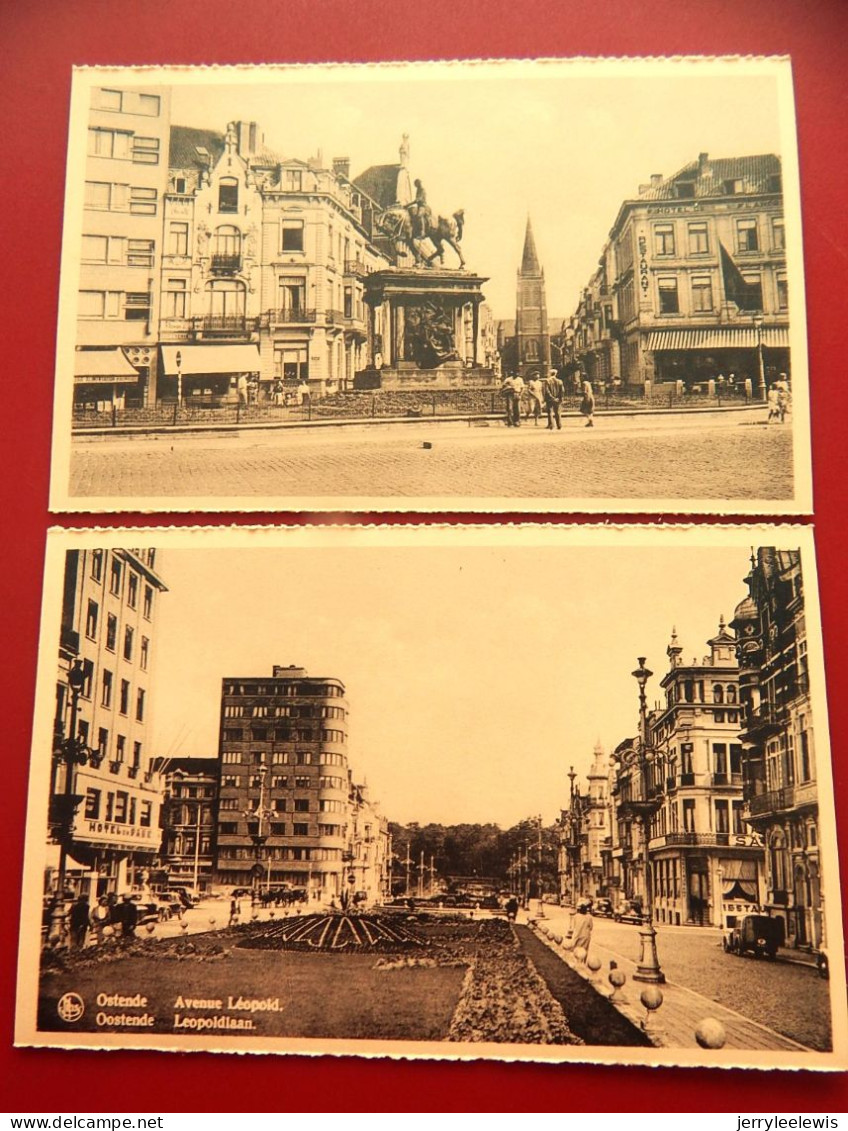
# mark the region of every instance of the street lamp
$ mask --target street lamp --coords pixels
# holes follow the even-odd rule
[[[84,796],[74,793],[75,767],[90,762],[96,769],[102,761],[102,754],[91,749],[82,742],[77,734],[78,700],[86,681],[85,667],[80,659],[75,659],[70,667],[67,678],[71,696],[69,732],[67,738],[62,731],[56,737],[53,753],[58,765],[64,768],[63,792],[53,794],[51,821],[54,828],[54,836],[60,844],[59,870],[48,938],[55,946],[64,938],[66,919],[65,896],[68,848],[73,832],[75,813]]]
[[[763,331],[764,319],[762,313],[756,313],[753,317],[753,324],[755,329],[757,341],[758,371],[758,382],[757,386],[758,398],[764,402],[766,399],[766,387],[763,348]]]
[[[245,809],[244,814],[248,822],[248,830],[254,823],[255,831],[249,833],[255,849],[254,882],[254,892],[257,894],[263,870],[261,865],[262,855],[262,849],[268,838],[269,833],[263,833],[263,822],[269,821],[274,812],[265,808],[264,799],[266,770],[266,766],[261,766],[259,772],[259,796],[254,807]],[[267,888],[270,889],[270,872],[271,864],[269,855],[268,864],[268,877]]]
[[[177,405],[178,411],[181,407],[182,397],[182,374],[181,370],[182,360],[182,355],[180,350],[176,351],[175,359],[177,370]]]
[[[640,797],[628,800],[621,806],[640,822],[642,830],[642,841],[645,897],[642,922],[639,929],[640,939],[640,957],[633,980],[651,983],[665,983],[665,976],[660,968],[656,947],[656,932],[654,927],[653,886],[649,850],[651,820],[659,808],[660,802],[649,796],[648,774],[649,770],[646,689],[647,680],[654,674],[645,666],[645,657],[638,657],[638,668],[631,673],[636,680],[639,688],[640,731],[639,744]]]

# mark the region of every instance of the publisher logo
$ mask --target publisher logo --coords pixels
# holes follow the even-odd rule
[[[57,1011],[60,1019],[67,1023],[73,1023],[79,1021],[83,1015],[85,1010],[85,1004],[83,999],[77,992],[67,992],[57,1001]]]

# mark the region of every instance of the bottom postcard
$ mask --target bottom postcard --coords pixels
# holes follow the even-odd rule
[[[51,530],[48,541],[31,768],[16,1018],[19,1045],[827,1069],[848,1067],[838,860],[813,538],[809,528],[778,526],[611,527],[528,526]]]

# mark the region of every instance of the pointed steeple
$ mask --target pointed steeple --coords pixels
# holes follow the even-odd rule
[[[530,217],[528,214],[522,262],[520,273],[523,275],[533,275],[538,276],[542,273],[536,249]]]

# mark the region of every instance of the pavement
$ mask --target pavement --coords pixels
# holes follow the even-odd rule
[[[571,910],[546,904],[543,917],[533,907],[529,917],[530,925],[556,954],[647,1035],[656,1047],[698,1049],[696,1031],[708,1018],[719,1022],[724,1032],[724,1049],[805,1051],[829,1049],[829,1000],[826,983],[817,977],[814,966],[802,971],[799,965],[740,959],[721,952],[721,931],[709,928],[661,927],[658,932],[658,952],[667,981],[661,985],[662,1003],[651,1015],[640,999],[646,984],[633,980],[639,953],[638,926],[595,918],[591,943],[585,962],[562,944],[570,929]],[[717,953],[710,986],[704,983],[704,958],[698,961],[699,970],[688,960],[681,962],[681,951],[693,942],[705,956],[710,949]],[[776,1006],[775,1015],[784,1030],[797,1028],[807,1039],[807,1044],[750,1015],[767,1013],[769,1002]],[[791,1014],[796,998],[802,1010],[810,1007],[820,1025],[808,1030],[800,1019],[794,1024]],[[617,994],[608,981],[612,962],[627,979]],[[745,999],[739,992],[739,979],[753,979],[753,993]],[[593,972],[586,963],[594,958],[600,961],[600,968]],[[740,1008],[734,1008],[718,999],[729,996]],[[689,982],[700,982],[700,990],[684,983],[682,976]]]
[[[766,426],[755,413],[691,413],[597,417],[593,429],[567,418],[561,432],[524,422],[520,428],[507,428],[502,421],[389,423],[281,431],[264,429],[213,434],[74,438],[70,451],[69,494],[72,500],[144,500],[148,507],[157,499],[175,506],[222,505],[224,499],[244,509],[296,509],[303,501],[397,500],[506,500],[520,507],[525,500],[621,500],[638,504],[639,500],[718,500],[725,511],[731,500],[789,502],[793,495],[792,427]]]

